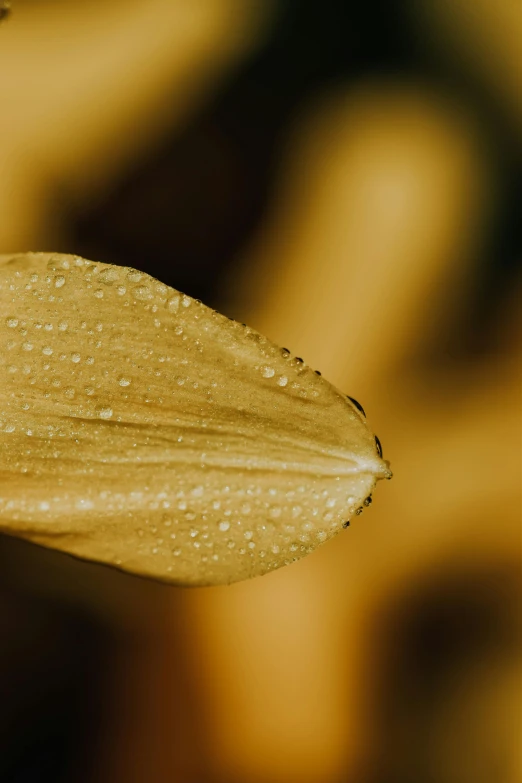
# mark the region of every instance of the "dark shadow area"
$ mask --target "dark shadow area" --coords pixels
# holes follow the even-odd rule
[[[522,647],[522,625],[520,615],[522,588],[519,563],[454,568],[451,572],[446,564],[441,564],[441,571],[409,587],[407,593],[395,597],[394,604],[383,607],[382,615],[376,618],[380,662],[375,715],[374,755],[370,773],[363,783],[463,783],[511,780],[512,747],[506,748],[516,729],[510,722],[510,714],[502,714],[502,690],[510,685],[504,680],[519,660]],[[484,724],[488,727],[488,736],[483,736]]]

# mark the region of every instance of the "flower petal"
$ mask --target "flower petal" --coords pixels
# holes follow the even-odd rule
[[[391,476],[362,413],[349,400],[305,364],[249,328],[232,321],[141,272],[63,255],[37,253],[0,258],[0,530],[82,557],[155,578],[183,584],[221,584],[255,576],[297,560],[334,535],[371,494],[377,479]]]

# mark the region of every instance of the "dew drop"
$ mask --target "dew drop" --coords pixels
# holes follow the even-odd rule
[[[113,416],[113,411],[111,407],[107,406],[100,405],[95,407],[95,412],[99,418],[107,420]]]
[[[275,375],[275,371],[272,367],[266,366],[265,365],[262,369],[262,373],[263,377],[267,378],[271,378]]]
[[[325,531],[319,530],[318,532],[317,530],[316,536],[317,540],[322,541],[326,540],[327,536],[327,534]]]
[[[145,301],[149,300],[153,298],[153,293],[151,288],[147,285],[140,285],[132,288],[132,293],[135,298],[141,301]]]
[[[228,531],[230,527],[230,523],[227,521],[221,521],[220,523],[219,521],[218,527],[220,531],[224,532]]]
[[[179,309],[181,297],[177,293],[175,295],[169,298],[166,302],[165,306],[167,310],[171,313],[177,313]]]
[[[60,288],[64,286],[66,281],[66,278],[62,275],[60,275],[55,278],[55,282],[54,283],[56,288]]]
[[[112,268],[106,268],[99,274],[98,279],[101,282],[107,285],[111,285],[119,280],[119,275],[117,270]]]

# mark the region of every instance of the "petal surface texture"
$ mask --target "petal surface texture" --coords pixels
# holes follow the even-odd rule
[[[0,530],[31,541],[146,576],[179,584],[206,585],[227,583],[259,575],[299,559],[336,534],[372,492],[377,479],[391,476],[362,413],[341,393],[301,361],[258,334],[140,272],[57,254],[32,253],[0,258]]]

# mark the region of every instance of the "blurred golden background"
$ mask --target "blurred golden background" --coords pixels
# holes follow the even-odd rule
[[[0,540],[0,781],[12,783],[298,783],[518,783],[522,778],[521,537],[521,259],[522,6],[512,0],[321,0],[13,0],[11,17],[0,28],[0,252],[54,250],[139,268],[287,345],[336,385],[363,403],[396,476],[377,492],[376,503],[342,535],[302,562],[257,580],[226,588],[178,589],[164,587],[6,538]]]

